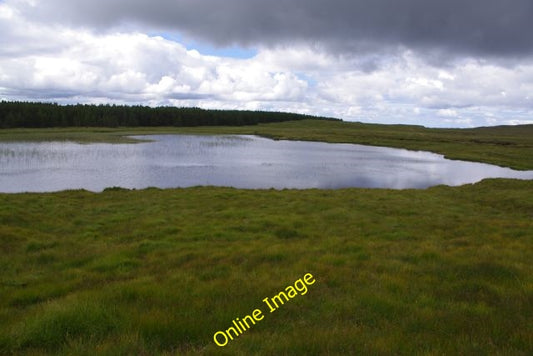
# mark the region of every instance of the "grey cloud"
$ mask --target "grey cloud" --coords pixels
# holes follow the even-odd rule
[[[429,50],[444,54],[449,52],[462,54],[499,57],[527,55],[533,53],[533,1],[527,0],[225,0],[109,0],[102,1],[58,0],[46,0],[24,10],[31,18],[84,26],[103,30],[124,25],[132,26],[139,25],[167,31],[176,31],[222,46],[234,45],[249,46],[265,45],[270,46],[309,43],[342,53],[377,51],[385,47],[403,46],[420,50]]]

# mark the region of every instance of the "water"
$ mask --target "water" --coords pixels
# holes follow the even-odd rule
[[[151,142],[132,144],[79,144],[68,142],[14,143],[0,143],[0,192],[41,192],[83,188],[92,191],[101,191],[105,188],[115,186],[140,189],[152,186],[163,188],[206,185],[242,188],[331,188],[362,187],[402,189],[407,188],[424,188],[440,184],[457,185],[476,182],[489,177],[533,179],[533,171],[522,172],[486,164],[446,160],[441,155],[425,152],[347,144],[332,144],[315,142],[275,141],[254,136],[155,135],[134,137],[155,140]]]

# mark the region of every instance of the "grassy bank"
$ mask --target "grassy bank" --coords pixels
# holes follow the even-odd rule
[[[533,181],[489,180],[477,184],[458,187],[436,187],[426,190],[261,190],[257,191],[210,187],[168,190],[151,189],[140,191],[110,190],[97,194],[84,191],[71,191],[47,194],[0,194],[0,354],[28,354],[142,355],[163,354],[248,355],[340,354],[369,355],[401,354],[405,355],[498,354],[528,355],[533,353]],[[249,314],[256,308],[262,308],[265,318],[222,349],[211,340],[215,331],[229,329],[232,320]],[[316,280],[305,295],[296,296],[271,314],[261,301],[274,295],[306,273],[312,273]]]
[[[277,139],[305,140],[344,143],[352,143],[430,151],[442,154],[449,158],[489,163],[516,169],[529,170],[533,169],[533,125],[463,129],[429,129],[418,126],[396,125],[383,125],[314,120],[304,120],[251,126],[229,127],[160,128],[136,128],[108,129],[104,128],[18,129],[0,130],[0,141],[10,141],[29,140],[33,141],[48,140],[69,140],[81,142],[110,142],[115,143],[132,142],[123,135],[166,133],[229,134],[254,134]]]

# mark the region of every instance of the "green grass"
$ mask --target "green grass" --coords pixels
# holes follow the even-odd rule
[[[496,179],[459,187],[440,186],[424,190],[241,190],[209,187],[184,189],[110,190],[99,193],[72,191],[43,194],[0,194],[0,354],[35,355],[254,355],[345,355],[531,355],[533,349],[533,182]],[[222,349],[211,340],[215,331],[227,329],[233,319],[262,308],[266,318]],[[296,297],[271,314],[260,300],[274,295],[309,271],[317,279],[306,295]]]
[[[243,190],[208,187],[134,190],[110,189],[98,194],[85,191],[71,191],[43,194],[0,194],[0,354],[29,355],[323,355],[445,355],[458,354],[533,355],[533,181],[494,179],[459,187],[440,186],[424,190]],[[533,126],[466,129],[428,129],[412,126],[309,121],[238,127],[0,130],[0,141],[70,140],[84,143],[97,142],[130,143],[126,135],[166,133],[207,134],[255,134],[273,138],[356,143],[438,152],[451,158],[485,162],[521,169],[533,169]],[[221,349],[212,340],[214,332],[230,328],[232,320],[251,313],[256,308],[262,309],[266,318]],[[296,297],[271,314],[261,301],[278,293],[306,273],[312,273],[316,279],[306,295]]]
[[[507,126],[467,129],[430,129],[419,126],[399,125],[383,125],[314,120],[302,120],[252,126],[232,127],[157,128],[124,128],[114,129],[100,128],[18,129],[0,130],[0,141],[13,141],[28,140],[32,141],[51,140],[68,140],[80,142],[107,142],[118,143],[133,142],[123,135],[166,133],[225,134],[254,134],[277,139],[305,140],[341,143],[352,143],[429,151],[444,154],[447,158],[483,162],[524,170],[533,170],[533,125]]]

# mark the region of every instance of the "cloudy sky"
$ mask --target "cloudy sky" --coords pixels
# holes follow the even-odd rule
[[[351,121],[416,124],[432,127],[461,127],[533,123],[533,0],[91,0],[0,0],[0,100],[51,101],[61,103],[103,103],[190,106],[208,108],[288,111],[336,117]]]

